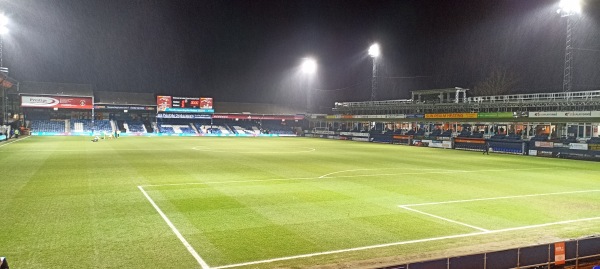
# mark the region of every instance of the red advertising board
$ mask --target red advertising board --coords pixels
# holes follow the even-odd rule
[[[565,263],[565,242],[559,242],[555,243],[555,265],[564,265]]]
[[[93,107],[92,97],[81,97],[59,96],[27,96],[23,95],[21,98],[21,107],[55,108],[80,109],[92,109]]]

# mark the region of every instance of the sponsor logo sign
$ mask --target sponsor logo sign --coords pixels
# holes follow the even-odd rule
[[[211,117],[210,115],[198,114],[189,114],[171,113],[158,113],[157,116],[157,118],[173,118],[192,119],[211,119]]]
[[[570,143],[569,145],[569,149],[576,150],[588,150],[588,144],[582,143]]]
[[[214,109],[205,109],[187,108],[166,108],[162,111],[166,112],[170,112],[189,113],[214,113]]]
[[[600,111],[544,111],[540,112],[529,112],[529,117],[532,118],[583,118],[596,117],[600,117]]]
[[[212,118],[217,119],[228,119],[251,120],[302,120],[304,119],[304,115],[264,115],[242,114],[213,114]]]
[[[566,250],[565,247],[565,242],[559,242],[555,243],[555,265],[564,265],[565,263],[566,258],[565,255]]]
[[[478,113],[478,118],[511,118],[514,116],[512,112],[482,112]]]
[[[552,142],[539,141],[535,141],[535,147],[549,148],[553,148],[554,147],[554,143]]]
[[[93,109],[92,97],[81,97],[59,96],[21,96],[21,106],[24,107],[52,108],[84,109]]]
[[[425,114],[425,118],[434,118],[438,119],[443,118],[450,118],[454,119],[465,118],[477,118],[478,113],[438,113],[436,114]]]
[[[154,111],[155,109],[155,107],[151,106],[135,106],[117,105],[94,105],[94,108],[97,109],[103,109],[122,110],[129,110],[142,111],[140,110],[147,111]]]

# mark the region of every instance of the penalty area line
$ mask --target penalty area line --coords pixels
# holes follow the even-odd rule
[[[485,232],[490,232],[488,231],[490,230],[479,227],[465,223],[450,219],[446,218],[436,215],[428,213],[414,209],[404,206],[400,206],[400,208],[402,208],[406,210],[414,212],[428,216],[446,221],[447,222],[458,224],[464,226]]]
[[[221,269],[238,267],[261,264],[304,258],[334,254],[357,251],[381,248],[395,246],[437,241],[470,237],[514,231],[545,227],[549,226],[569,224],[578,222],[593,221],[600,220],[600,217],[590,217],[592,218],[587,218],[571,220],[525,226],[509,228],[497,230],[493,230],[462,234],[438,237],[412,240],[375,245],[352,248],[306,254],[262,260],[214,267],[211,269]]]
[[[481,198],[460,200],[456,200],[437,202],[420,203],[416,204],[398,205],[403,208],[419,206],[436,205],[448,204],[457,203],[463,203],[481,201],[497,200],[508,199],[522,198],[529,197],[550,196],[555,195],[576,194],[581,193],[587,193],[600,192],[600,189],[595,189],[591,190],[587,190],[571,191],[561,192],[543,193],[533,194],[519,195],[507,196],[495,197]]]
[[[142,186],[138,186],[139,189],[155,209],[171,229],[178,238],[183,244],[190,253],[196,260],[202,269],[210,269],[211,267],[201,258],[197,252],[189,243],[170,220],[147,193]]]

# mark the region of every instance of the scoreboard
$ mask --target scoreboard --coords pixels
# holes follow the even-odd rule
[[[190,97],[163,96],[157,96],[157,101],[158,111],[171,112],[196,113],[213,113],[214,111],[212,106],[213,102],[212,98]]]
[[[196,108],[196,109],[200,108],[200,98],[179,97],[172,97],[172,107],[175,108]]]

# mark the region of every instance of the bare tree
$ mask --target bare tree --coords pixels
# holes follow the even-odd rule
[[[488,77],[476,84],[471,92],[475,96],[482,96],[503,95],[512,93],[518,83],[520,79],[518,77],[514,72],[504,69],[499,68],[495,68]]]

